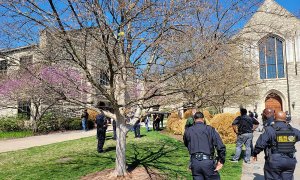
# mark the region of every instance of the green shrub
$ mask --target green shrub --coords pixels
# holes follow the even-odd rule
[[[52,113],[48,113],[46,114],[37,122],[38,132],[43,133],[47,133],[52,131],[56,131],[59,130],[59,121]]]
[[[69,119],[71,120],[69,124],[69,129],[67,130],[78,130],[82,129],[81,120],[82,119],[76,118],[72,118],[74,119]]]
[[[17,117],[6,117],[4,118],[0,118],[0,131],[6,132],[13,131],[21,131],[26,130],[25,125],[24,120],[21,119]]]

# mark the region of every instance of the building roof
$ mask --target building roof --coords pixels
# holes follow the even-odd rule
[[[259,7],[244,27],[235,37],[242,37],[246,39],[252,39],[252,37],[256,37],[261,38],[269,33],[274,33],[279,35],[283,37],[287,37],[293,34],[300,29],[300,20],[295,16],[276,2],[275,0],[265,0]]]
[[[25,50],[32,49],[38,46],[37,44],[33,44],[33,45],[22,46],[20,47],[8,49],[0,49],[0,53],[12,53],[13,52]]]

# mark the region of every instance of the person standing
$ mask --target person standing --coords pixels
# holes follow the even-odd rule
[[[242,151],[242,146],[245,145],[246,149],[244,160],[246,163],[250,163],[251,151],[251,145],[253,137],[253,131],[258,127],[259,123],[258,121],[247,116],[247,110],[243,108],[240,109],[241,116],[239,116],[233,121],[232,126],[234,131],[237,135],[236,147],[236,151],[234,156],[231,161],[234,162],[238,162],[240,155]]]
[[[103,148],[105,141],[106,136],[107,124],[106,118],[102,110],[99,115],[98,113],[97,117],[96,115],[97,132],[98,143],[97,148],[98,152],[100,153],[104,152],[103,149]]]
[[[113,140],[116,140],[117,137],[116,132],[116,120],[114,119],[112,120],[113,130]]]
[[[153,123],[153,127],[155,131],[159,131],[160,114],[159,116],[159,114],[155,114]]]
[[[149,126],[150,119],[149,115],[146,115],[145,121],[144,121],[147,133],[150,129]]]
[[[264,133],[260,135],[256,143],[255,148],[253,154],[253,160],[257,162],[257,156],[261,151],[265,150],[265,156],[264,173],[265,179],[288,180],[293,180],[293,175],[295,168],[297,162],[295,156],[296,149],[295,147],[295,143],[300,140],[300,131],[294,128],[286,122],[286,114],[281,111],[275,113],[275,120],[273,125],[266,127]]]
[[[140,119],[138,119],[135,123],[133,127],[135,135],[135,138],[140,138]]]
[[[88,129],[87,124],[89,113],[88,115],[87,109],[85,109],[82,114],[81,116],[82,120],[82,129],[85,131],[89,130]]]
[[[274,122],[274,110],[270,108],[265,108],[263,111],[262,117],[264,126],[265,127],[272,125]]]
[[[192,114],[189,118],[188,116],[185,126],[185,130],[186,129],[194,125],[194,118],[193,117],[196,112],[196,109],[192,109]]]
[[[291,121],[291,116],[288,111],[284,112],[286,113],[286,122],[290,123]]]
[[[258,120],[254,117],[254,113],[249,113],[249,117],[254,121],[252,122],[256,122],[257,120],[258,124],[257,126],[258,128],[259,124]],[[250,146],[251,150],[251,157],[253,154],[253,149],[254,151],[253,142],[253,138],[252,138]],[[253,128],[253,132],[255,129],[257,128]]]
[[[204,115],[200,112],[194,113],[195,125],[192,126],[186,129],[183,137],[184,143],[188,150],[191,157],[191,165],[192,175],[194,180],[219,180],[220,176],[218,172],[223,166],[225,162],[226,148],[221,139],[219,135],[213,127],[204,124]],[[217,150],[219,160],[215,166],[214,155],[215,149]]]

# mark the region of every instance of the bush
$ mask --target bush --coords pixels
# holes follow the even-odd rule
[[[168,117],[167,126],[167,130],[175,134],[183,135],[182,134],[184,133],[185,127],[185,126],[187,119],[181,119],[178,115],[178,113],[174,112]],[[184,114],[184,117],[187,117],[189,112],[188,112]]]
[[[81,119],[77,118],[73,118],[73,120],[72,118],[69,124],[69,129],[67,130],[78,130],[82,129],[82,124]]]
[[[224,143],[235,143],[236,141],[236,135],[233,130],[232,128],[232,124],[233,120],[238,116],[237,112],[236,114],[228,113],[221,113],[223,114],[218,114],[213,117],[213,119],[211,119],[211,126],[213,126],[219,133]]]
[[[52,131],[56,131],[59,130],[60,122],[59,124],[59,119],[56,118],[53,114],[54,113],[47,113],[37,122],[38,132],[43,133],[47,133]]]
[[[89,120],[96,121],[96,116],[100,113],[96,111],[91,109],[88,109],[87,111],[89,115]]]
[[[76,118],[60,117],[52,113],[47,113],[38,123],[38,132],[45,133],[52,132],[50,131],[67,130],[78,130],[82,129],[82,123],[80,118]],[[87,125],[88,129],[93,129],[94,127],[94,121],[90,120],[88,120]]]
[[[204,110],[203,112],[206,124],[209,125],[211,124],[211,119],[213,118],[213,114],[212,116],[208,110]]]
[[[13,131],[21,131],[26,130],[24,121],[25,122],[24,120],[17,117],[8,117],[4,118],[1,118],[0,121],[0,131],[6,132]]]

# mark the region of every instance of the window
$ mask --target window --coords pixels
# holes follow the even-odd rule
[[[24,56],[20,57],[20,66],[23,67],[28,67],[26,66],[31,65],[33,60],[33,56],[31,55],[29,56]]]
[[[28,118],[29,120],[31,112],[30,111],[30,103],[31,105],[30,101],[19,101],[18,104],[18,115],[24,117]]]
[[[267,79],[284,78],[285,76],[284,68],[283,51],[283,41],[279,38],[274,36],[270,36],[266,38],[259,44],[259,57],[260,77],[262,79]]]
[[[7,60],[1,60],[0,63],[0,75],[5,75],[7,71],[8,65]]]
[[[99,83],[102,85],[106,85],[105,86],[109,85],[109,79],[106,73],[100,73],[99,79]]]

